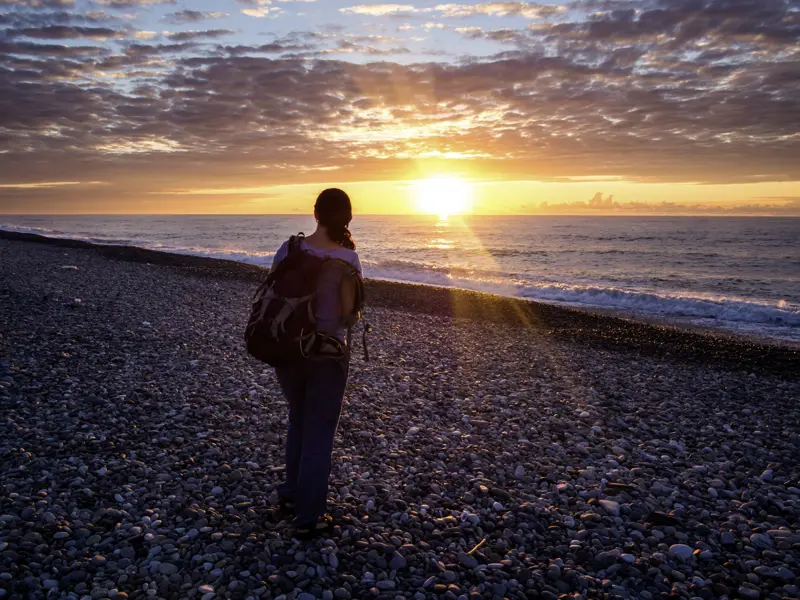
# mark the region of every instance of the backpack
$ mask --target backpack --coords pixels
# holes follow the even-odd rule
[[[250,316],[244,337],[248,353],[259,360],[273,366],[317,355],[339,358],[348,357],[352,326],[359,320],[364,303],[364,290],[363,279],[355,268],[344,260],[317,256],[302,250],[301,244],[304,237],[302,233],[289,239],[287,256],[267,276],[254,295]],[[352,277],[356,292],[353,312],[345,319],[348,326],[348,346],[343,345],[338,339],[317,330],[315,313],[318,281],[323,269],[335,267],[346,269],[346,276]]]

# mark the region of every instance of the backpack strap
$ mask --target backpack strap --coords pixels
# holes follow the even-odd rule
[[[305,233],[301,232],[296,235],[290,237],[288,245],[288,255],[302,249],[302,243],[305,238]]]

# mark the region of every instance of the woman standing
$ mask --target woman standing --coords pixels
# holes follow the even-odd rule
[[[316,348],[307,358],[276,365],[277,378],[289,405],[289,425],[286,448],[286,479],[278,489],[282,512],[296,514],[293,523],[295,537],[310,537],[328,531],[332,526],[332,518],[327,514],[327,496],[334,437],[337,429],[349,371],[348,325],[352,325],[352,315],[359,309],[356,305],[357,290],[355,281],[346,271],[356,270],[360,279],[362,270],[355,244],[348,227],[352,219],[352,206],[349,196],[340,189],[327,189],[318,196],[314,209],[314,215],[318,225],[314,234],[297,240],[298,250],[320,258],[339,259],[326,262],[334,268],[321,269],[318,281],[314,309],[317,330],[328,343]],[[273,264],[273,271],[292,251],[290,242],[286,242],[277,252]]]

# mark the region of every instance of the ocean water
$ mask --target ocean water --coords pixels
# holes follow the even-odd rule
[[[508,217],[452,217],[447,220],[425,216],[357,216],[351,227],[368,277],[476,290],[576,307],[610,309],[628,314],[800,342],[800,219],[784,218],[682,217],[576,217],[554,216]],[[277,247],[292,233],[314,230],[312,217],[266,215],[262,216],[0,216],[0,229],[12,230],[222,258],[268,266]]]

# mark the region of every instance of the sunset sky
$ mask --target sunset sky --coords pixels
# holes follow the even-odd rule
[[[419,210],[425,179],[458,182],[441,192],[469,189],[471,211],[478,213],[740,213],[800,215],[800,0],[587,0],[540,2],[445,3],[429,1],[361,4],[338,0],[0,0],[0,213],[291,213],[306,210],[318,191],[333,184],[347,189],[361,213],[405,213]]]

